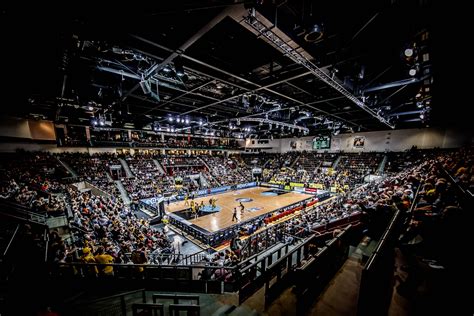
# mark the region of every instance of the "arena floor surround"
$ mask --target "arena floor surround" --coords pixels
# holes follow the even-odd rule
[[[209,208],[209,201],[211,197],[217,199],[216,204],[217,212],[208,213],[195,219],[186,219],[191,223],[204,229],[210,232],[216,232],[220,230],[231,226],[238,223],[232,220],[234,206],[238,211],[238,218],[243,222],[263,214],[269,213],[292,204],[314,197],[314,195],[304,193],[281,191],[265,187],[252,187],[254,188],[241,189],[203,197],[195,198],[194,201],[199,204],[203,201],[206,208]],[[185,201],[179,201],[166,206],[166,211],[180,215],[190,207],[185,205]],[[244,214],[240,213],[240,200],[245,207]]]

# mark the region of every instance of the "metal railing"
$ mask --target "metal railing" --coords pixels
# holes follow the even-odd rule
[[[19,224],[18,224],[15,229],[3,253],[3,257],[5,257],[7,254],[13,241],[15,238],[21,225]]]

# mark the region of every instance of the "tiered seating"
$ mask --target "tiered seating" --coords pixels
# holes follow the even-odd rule
[[[90,182],[106,192],[112,194],[116,193],[116,189],[113,183],[111,174],[110,173],[110,166],[114,165],[121,166],[120,162],[116,156],[116,155],[107,153],[90,155],[88,154],[75,153],[73,154],[65,154],[61,155],[61,159],[62,159],[71,166],[71,168],[77,172],[83,180]]]
[[[133,178],[126,178],[122,179],[122,183],[132,199],[142,199],[155,196],[164,192],[168,192],[170,188],[174,187],[174,181],[171,177],[161,174],[157,166],[154,162],[151,157],[139,155],[135,155],[132,157],[127,157],[126,159],[131,171],[135,177]]]
[[[79,238],[78,244],[82,249],[83,255],[81,259],[85,262],[110,263],[152,263],[159,259],[162,252],[173,253],[173,247],[162,231],[152,228],[147,220],[138,218],[130,209],[121,202],[102,196],[95,196],[88,193],[81,193],[70,188],[68,193],[72,202],[73,219],[71,223],[72,227],[77,228],[76,234]],[[100,273],[105,274],[113,273],[113,268],[105,269]],[[91,274],[96,274],[97,270],[91,270]]]
[[[59,215],[63,213],[65,208],[65,202],[63,198],[55,193],[63,191],[64,185],[59,182],[61,178],[68,175],[67,171],[64,169],[53,155],[47,153],[33,152],[19,152],[15,154],[5,154],[1,156],[1,170],[3,177],[0,183],[0,198],[10,200],[28,207],[37,212],[53,215]]]
[[[369,174],[375,174],[378,166],[382,160],[384,155],[380,153],[359,153],[355,154],[342,154],[339,163],[337,167],[339,170],[343,170],[348,171],[352,174],[354,174],[362,177]]]
[[[323,167],[331,167],[335,160],[336,160],[337,154],[323,153],[303,152],[297,162],[295,168],[298,169],[303,169],[310,173],[316,173],[317,169]]]
[[[244,168],[240,171],[237,164],[234,160],[230,158],[226,158],[218,156],[208,156],[204,159],[211,169],[209,171],[211,174],[220,184],[225,185],[230,185],[240,183],[245,183],[251,180],[251,170]]]

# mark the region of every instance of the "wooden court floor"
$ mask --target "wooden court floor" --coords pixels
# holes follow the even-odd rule
[[[239,219],[244,221],[289,205],[312,197],[313,195],[304,193],[290,192],[275,196],[264,196],[260,193],[272,190],[272,188],[258,187],[254,187],[204,197],[196,198],[195,202],[200,203],[204,200],[204,205],[209,205],[209,199],[212,197],[217,198],[216,206],[221,207],[221,211],[199,217],[196,219],[188,219],[188,221],[205,229],[211,232],[215,232],[219,230],[231,226],[237,222],[232,222],[233,207],[237,207]],[[166,211],[171,212],[175,212],[183,210],[187,208],[184,201],[180,201],[171,204],[165,207]],[[240,210],[238,198],[249,198],[253,201],[243,203],[245,210],[243,215],[240,214]]]

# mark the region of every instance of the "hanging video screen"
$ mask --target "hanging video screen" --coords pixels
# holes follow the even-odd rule
[[[319,135],[321,136],[316,136],[313,140],[313,149],[330,149],[331,141],[331,136],[329,135]]]

